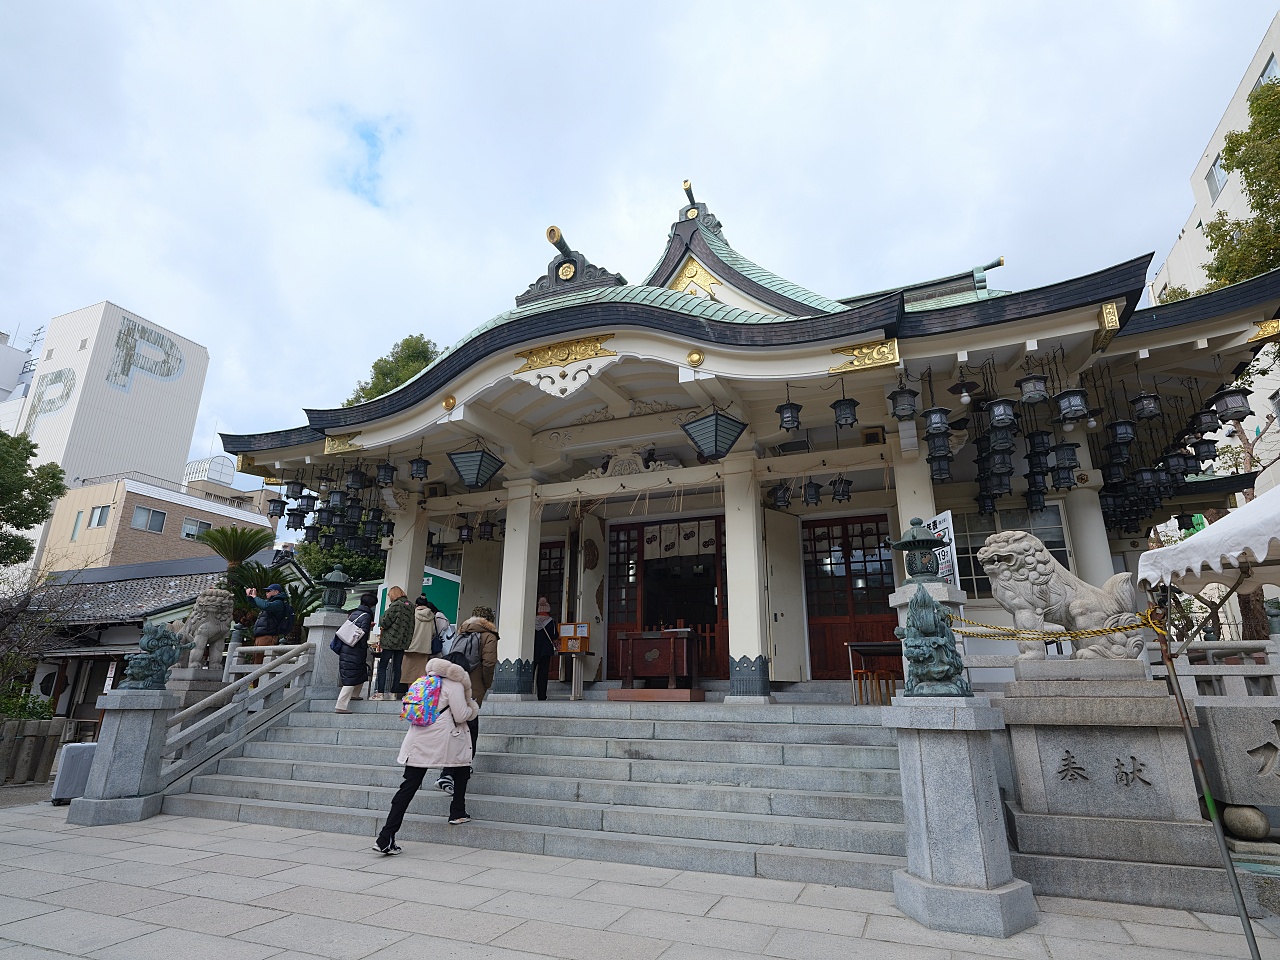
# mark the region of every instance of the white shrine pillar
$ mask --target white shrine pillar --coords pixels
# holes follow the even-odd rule
[[[768,651],[769,637],[766,620],[765,567],[761,495],[755,474],[756,457],[753,452],[725,457],[721,467],[725,499],[725,542],[729,621],[730,689],[726,702],[767,702],[770,696]]]
[[[908,460],[904,455],[896,438],[892,443],[891,450],[899,529],[893,532],[896,540],[908,527],[913,516],[927,520],[937,514],[930,465],[924,456],[917,454]]]
[[[416,598],[421,591],[428,550],[428,513],[412,505],[408,510],[390,512],[387,516],[394,524],[391,547],[388,552],[384,576],[385,587],[398,586],[411,598]]]
[[[1078,486],[1067,492],[1064,502],[1067,526],[1070,532],[1075,574],[1090,584],[1101,587],[1115,572],[1112,562],[1110,544],[1100,504],[1098,492],[1102,485],[1101,471],[1093,467],[1086,438],[1082,437],[1078,455],[1081,466],[1076,470]],[[1085,482],[1080,482],[1082,475],[1086,477]]]
[[[536,594],[541,522],[541,509],[534,496],[538,486],[532,478],[506,482],[508,495],[497,623],[499,634],[498,665],[490,695],[507,698],[532,699],[533,644],[532,621],[536,614]]]

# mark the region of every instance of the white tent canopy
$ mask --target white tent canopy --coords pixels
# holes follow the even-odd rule
[[[1240,592],[1251,592],[1266,584],[1280,586],[1280,487],[1275,487],[1218,521],[1180,542],[1144,553],[1139,561],[1138,578],[1140,586],[1151,588],[1161,584],[1174,585],[1187,592],[1197,592],[1210,583],[1235,584],[1241,563],[1252,564],[1249,577],[1240,585]]]

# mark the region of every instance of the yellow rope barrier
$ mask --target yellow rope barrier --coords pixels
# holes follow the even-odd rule
[[[1011,639],[1023,642],[1033,642],[1037,640],[1048,643],[1133,632],[1143,629],[1151,629],[1164,635],[1164,629],[1156,623],[1157,615],[1152,609],[1137,613],[1139,623],[1106,628],[1072,631],[1051,631],[1023,629],[981,623],[947,613],[947,619],[952,623],[961,623],[981,628],[986,632],[977,632],[972,630],[956,629],[955,632],[971,637],[987,637],[999,639]]]

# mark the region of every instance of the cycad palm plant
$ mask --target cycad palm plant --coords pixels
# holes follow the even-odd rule
[[[233,576],[235,569],[258,553],[274,545],[275,539],[275,531],[269,528],[228,526],[209,529],[197,535],[195,540],[208,546],[218,555],[226,561],[228,574]]]

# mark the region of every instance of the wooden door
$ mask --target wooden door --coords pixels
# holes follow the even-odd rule
[[[810,659],[813,679],[848,679],[850,675],[847,641],[871,642],[893,640],[898,617],[887,604],[894,585],[887,515],[873,515],[808,521],[802,525],[802,553],[808,614]],[[887,670],[896,664],[892,660],[877,661],[877,669]]]
[[[768,509],[764,511],[767,608],[767,625],[770,649],[770,679],[777,681],[801,681],[805,679],[805,638],[806,634],[804,584],[800,550],[801,544],[799,517],[776,510]]]

